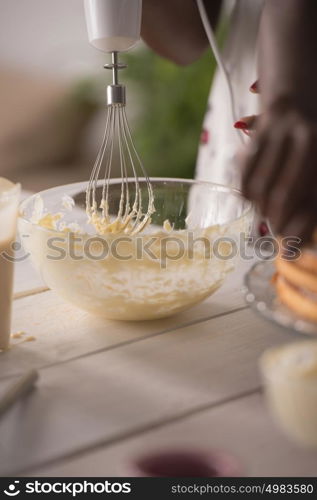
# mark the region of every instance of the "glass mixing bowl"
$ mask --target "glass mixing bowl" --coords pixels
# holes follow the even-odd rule
[[[212,183],[178,179],[167,179],[153,178],[152,183],[156,210],[152,217],[151,225],[143,232],[132,236],[125,234],[108,234],[100,237],[88,222],[85,209],[85,191],[88,183],[79,183],[56,187],[34,195],[23,202],[20,209],[19,232],[25,248],[47,285],[68,301],[83,309],[110,319],[123,320],[144,320],[166,317],[186,309],[203,300],[220,287],[229,271],[233,270],[239,249],[240,234],[249,232],[252,216],[252,205],[240,196],[239,191]],[[121,190],[121,179],[111,179],[111,195],[109,211],[114,216],[118,212]],[[139,179],[145,206],[147,206],[147,187],[144,179]]]

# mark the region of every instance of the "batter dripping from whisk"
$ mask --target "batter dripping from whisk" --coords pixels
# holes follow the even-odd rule
[[[126,102],[125,91],[125,86],[118,83],[118,70],[126,66],[119,63],[117,57],[117,52],[112,52],[112,63],[104,66],[112,71],[113,83],[107,86],[107,112],[106,125],[102,143],[92,171],[86,194],[86,209],[88,220],[95,228],[98,234],[102,235],[110,233],[116,234],[121,233],[132,235],[139,233],[146,228],[151,221],[151,216],[155,210],[152,186],[140,159],[133,142],[125,111]],[[109,192],[111,188],[111,174],[113,163],[119,162],[122,182],[120,199],[117,216],[113,217],[109,213]],[[147,203],[145,207],[139,180],[139,173],[146,179],[146,189]],[[133,194],[131,192],[131,182],[128,182],[130,175],[134,180]],[[97,194],[98,188],[101,193],[98,198]]]

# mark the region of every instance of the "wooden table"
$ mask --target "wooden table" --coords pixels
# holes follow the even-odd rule
[[[101,320],[66,303],[46,287],[27,262],[17,264],[14,308],[13,331],[23,330],[37,339],[14,346],[0,357],[0,392],[17,375],[32,367],[40,369],[40,379],[36,389],[22,401],[17,402],[0,420],[0,475],[115,476],[126,475],[128,464],[141,453],[168,447],[186,447],[227,450],[239,459],[247,476],[307,476],[317,474],[317,453],[302,450],[289,441],[272,422],[262,395],[257,363],[259,355],[270,346],[293,340],[287,332],[266,322],[254,314],[245,304],[242,292],[242,277],[249,264],[241,265],[216,294],[187,312],[165,320],[129,323]]]

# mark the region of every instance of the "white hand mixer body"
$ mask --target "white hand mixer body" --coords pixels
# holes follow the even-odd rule
[[[94,47],[105,52],[118,52],[125,51],[131,48],[140,38],[142,7],[142,0],[84,0],[85,12],[89,41]]]
[[[95,227],[99,234],[114,233],[136,234],[143,230],[151,220],[151,216],[155,210],[152,188],[150,182],[134,145],[125,112],[125,88],[118,80],[118,71],[126,66],[118,62],[118,52],[130,49],[140,39],[142,0],[85,0],[85,9],[89,40],[92,45],[101,50],[112,53],[112,62],[104,67],[112,70],[112,84],[107,86],[107,110],[106,125],[102,143],[92,171],[86,194],[86,209],[89,220]],[[115,216],[109,215],[109,201],[111,186],[111,171],[114,163],[119,163],[122,181],[120,202]],[[139,175],[143,178],[142,187],[145,179],[146,192],[142,191]]]

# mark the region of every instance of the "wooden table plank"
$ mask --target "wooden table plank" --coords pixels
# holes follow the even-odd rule
[[[20,373],[26,369],[43,367],[53,363],[59,363],[100,350],[112,348],[119,345],[123,342],[132,342],[148,336],[157,334],[195,322],[200,322],[245,306],[244,296],[241,292],[243,272],[242,265],[236,273],[229,276],[223,287],[205,301],[191,309],[173,317],[156,321],[136,322],[125,322],[109,321],[91,315],[65,302],[51,291],[14,301],[12,332],[23,331],[37,339],[33,342],[23,343],[12,347],[10,351],[0,354],[1,366],[0,379]]]
[[[234,455],[241,463],[244,476],[282,476],[286,477],[299,476],[316,476],[317,464],[317,451],[308,451],[300,448],[284,436],[272,420],[269,414],[263,397],[258,394],[239,399],[209,410],[203,411],[198,414],[165,426],[159,429],[150,431],[112,446],[105,447],[79,457],[50,466],[32,470],[29,475],[40,476],[123,476],[129,474],[128,468],[136,457],[154,451],[174,448],[181,449],[200,449],[204,450],[221,449]]]
[[[18,262],[17,261],[15,265],[14,282],[14,297],[16,298],[21,296],[30,294],[40,289],[47,289],[47,288],[39,273],[35,270],[31,262],[30,258],[26,258],[28,259]]]
[[[70,454],[75,450],[88,449],[97,444],[120,439],[124,434],[138,431],[143,428],[209,405],[213,405],[244,391],[249,391],[259,386],[257,367],[257,358],[266,347],[290,339],[285,331],[262,320],[247,309],[144,340],[43,370],[38,388],[27,401],[16,404],[0,421],[0,456],[6,459],[0,461],[0,474],[14,473],[22,469]]]

